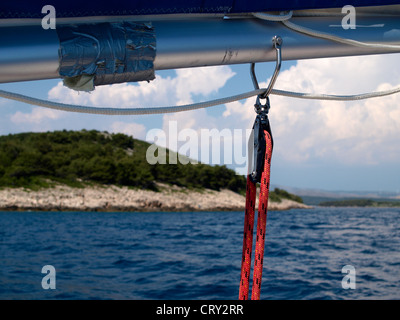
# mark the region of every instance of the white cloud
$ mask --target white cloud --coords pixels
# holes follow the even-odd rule
[[[193,95],[200,94],[206,96],[218,91],[234,74],[230,68],[226,66],[218,66],[176,70],[176,78],[157,76],[155,80],[150,82],[140,82],[136,84],[127,83],[98,86],[94,91],[89,93],[83,92],[76,92],[65,87],[61,82],[49,91],[49,99],[53,99],[68,103],[80,104],[98,106],[121,107],[119,108],[130,107],[163,106],[193,103]]]
[[[146,135],[146,128],[144,125],[135,123],[127,123],[120,121],[115,121],[117,122],[113,122],[110,126],[110,132],[121,133],[132,136],[136,139],[144,140]]]
[[[40,107],[33,107],[31,113],[23,113],[19,111],[12,115],[10,119],[13,123],[18,124],[39,124],[45,120],[49,119],[53,120],[61,118],[62,112],[54,110],[42,108]]]
[[[394,146],[399,144],[400,138],[400,94],[390,96],[352,102],[339,102],[296,99],[271,95],[270,119],[275,141],[275,156],[288,162],[297,163],[304,163],[313,160],[335,163],[369,165],[373,164],[400,161],[400,150]],[[378,90],[386,90],[400,84],[400,71],[393,67],[398,63],[399,55],[374,56],[354,57],[300,61],[294,66],[279,75],[275,88],[284,90],[314,93],[341,94],[350,94],[361,93]],[[244,102],[227,105],[227,109],[224,115],[227,123],[232,116],[239,117],[245,122],[254,117],[253,106],[255,99],[249,99]],[[265,88],[266,83],[260,85]]]
[[[204,96],[217,92],[221,88],[222,88],[229,79],[235,75],[229,67],[225,66],[221,66],[217,67],[209,67],[185,69],[177,70],[176,87],[177,96],[179,99],[178,104],[192,103],[191,94],[200,94]]]

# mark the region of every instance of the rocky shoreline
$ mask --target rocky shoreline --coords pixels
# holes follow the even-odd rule
[[[62,185],[35,191],[20,188],[0,190],[0,210],[5,211],[106,211],[116,211],[121,212],[134,211],[242,211],[245,207],[245,197],[229,190],[216,191],[207,189],[203,190],[190,190],[183,188],[159,185],[160,191],[140,190],[114,186],[99,186],[80,188],[74,188]],[[269,201],[268,210],[286,210],[296,208],[313,208],[291,200],[283,199],[280,203]]]

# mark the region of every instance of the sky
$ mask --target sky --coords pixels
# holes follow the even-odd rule
[[[299,99],[270,95],[271,108],[269,115],[274,141],[271,169],[271,184],[297,188],[350,191],[361,191],[400,192],[400,93],[390,96],[350,102],[340,102]],[[0,98],[0,135],[24,132],[40,132],[66,129],[70,130],[93,129],[115,133],[119,132],[169,148],[206,163],[226,165],[241,174],[246,174],[246,137],[254,122],[255,97],[228,104],[194,111],[160,115],[132,116],[116,116],[90,115],[51,110]],[[156,72],[156,79],[150,82],[128,83],[99,86],[91,93],[76,92],[63,86],[62,80],[58,79],[0,84],[0,89],[7,90],[59,102],[106,107],[138,107],[171,106],[215,99],[253,90],[248,65],[237,65],[181,69]],[[300,92],[334,94],[355,94],[388,89],[400,85],[399,54],[365,56],[288,61],[284,61],[274,88]],[[261,87],[266,87],[275,67],[274,62],[256,64],[257,75]]]

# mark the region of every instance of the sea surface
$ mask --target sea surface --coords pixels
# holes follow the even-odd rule
[[[0,299],[217,299],[237,299],[240,275],[244,212],[174,212],[120,213],[78,212],[0,212]],[[266,241],[261,299],[400,299],[400,208],[321,208],[317,207],[313,209],[302,209],[268,212]],[[51,274],[42,273],[42,268],[47,265],[54,266],[55,273],[54,282],[56,289],[43,289],[41,280]],[[355,277],[348,281],[343,281],[350,275],[341,272],[344,266],[353,266]],[[343,289],[342,282],[355,284],[355,289]]]

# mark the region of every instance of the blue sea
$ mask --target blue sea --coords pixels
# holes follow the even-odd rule
[[[187,299],[216,300],[237,299],[240,274],[244,212],[149,212],[143,213],[127,212],[111,213],[89,212],[0,212],[0,299]],[[400,299],[400,208],[323,208],[317,207],[313,209],[302,209],[268,212],[266,241],[261,299]],[[53,265],[55,289],[43,289],[42,280],[47,274],[41,272],[44,265]],[[344,266],[354,267],[353,279],[354,289],[343,289],[342,282],[347,273],[341,273]]]

